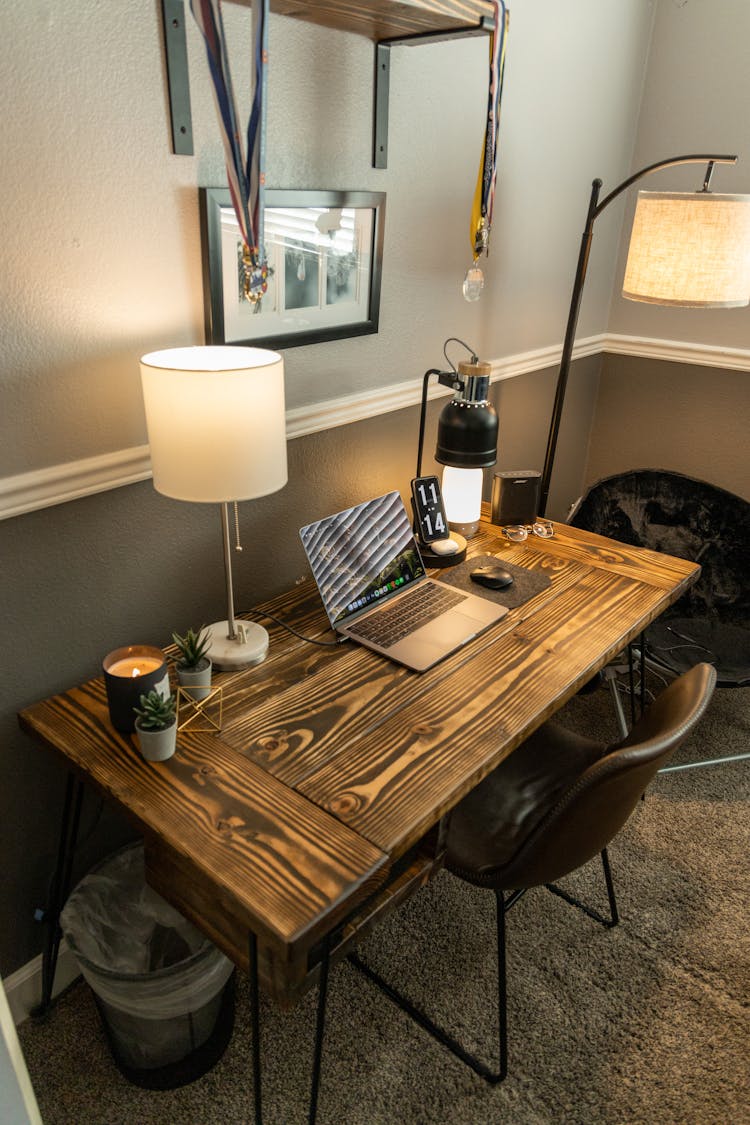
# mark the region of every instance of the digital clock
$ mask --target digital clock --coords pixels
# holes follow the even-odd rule
[[[412,497],[419,538],[424,543],[430,543],[449,537],[450,532],[437,476],[415,477],[411,482]]]

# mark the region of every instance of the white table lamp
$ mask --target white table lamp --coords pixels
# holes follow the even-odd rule
[[[276,352],[239,346],[206,346],[169,349],[148,354],[141,358],[141,376],[155,489],[167,496],[184,501],[221,504],[228,619],[211,624],[210,658],[219,671],[247,667],[263,660],[268,649],[268,632],[254,622],[235,622],[229,527],[228,503],[265,496],[282,488],[287,480],[283,359]]]

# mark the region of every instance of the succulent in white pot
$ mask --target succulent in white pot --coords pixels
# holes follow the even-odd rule
[[[136,716],[135,728],[143,758],[151,761],[164,761],[175,753],[177,728],[176,697],[173,693],[165,696],[155,689],[140,696],[140,705],[133,708]]]
[[[174,633],[172,635],[179,654],[175,666],[178,683],[197,701],[205,699],[211,692],[212,663],[207,654],[211,641],[211,632],[203,625],[197,630],[188,629],[184,636]]]

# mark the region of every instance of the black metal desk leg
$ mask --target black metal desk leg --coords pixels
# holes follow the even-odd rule
[[[310,1101],[308,1121],[310,1125],[315,1125],[317,1109],[323,1042],[324,1037],[330,950],[330,935],[326,935],[320,972],[316,1028]]]
[[[249,959],[251,1018],[254,1095],[254,1109],[255,1125],[262,1125],[261,1070],[260,1011],[259,979],[257,953],[257,936],[250,932],[249,939]],[[310,1100],[308,1118],[309,1125],[315,1125],[316,1120],[325,1024],[328,978],[330,958],[330,941],[328,935],[324,942],[323,957],[321,963],[317,1011]]]
[[[261,1074],[261,1061],[259,995],[259,983],[257,949],[257,936],[251,932],[249,938],[249,963],[251,1010],[251,1026],[254,1093],[255,1125],[262,1125]]]
[[[45,910],[44,919],[47,925],[47,933],[42,961],[42,995],[40,1004],[31,1012],[34,1017],[44,1016],[50,1007],[60,943],[62,935],[59,923],[59,917],[69,893],[76,842],[79,828],[83,794],[83,782],[70,772],[67,778],[56,865],[50,892],[50,900]]]

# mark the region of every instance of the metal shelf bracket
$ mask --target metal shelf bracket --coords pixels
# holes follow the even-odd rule
[[[184,6],[183,0],[162,0],[162,17],[170,109],[173,153],[180,155],[192,155],[194,151],[193,144],[188,62],[187,55]]]
[[[434,31],[380,41],[375,44],[374,90],[373,167],[379,169],[387,168],[388,142],[390,76],[390,50],[392,46],[401,45],[413,46],[425,43],[447,41],[462,37],[482,35],[490,33],[494,30],[494,21],[483,17],[478,23],[448,31]]]

